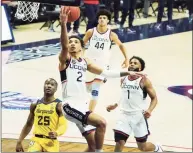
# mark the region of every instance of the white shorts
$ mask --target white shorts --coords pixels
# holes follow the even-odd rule
[[[85,72],[87,73],[86,76],[86,80],[87,84],[89,82],[91,82],[96,79],[97,80],[102,80],[102,82],[105,78],[103,76],[91,73],[89,71]],[[109,66],[108,62],[105,62],[101,60],[91,59],[92,63],[93,63],[99,67],[106,70],[109,70]]]
[[[114,130],[116,132],[126,134],[127,136],[131,135],[132,131],[134,134],[135,138],[141,138],[150,134],[148,127],[148,125],[147,121],[142,113],[142,112],[135,113],[131,113],[123,112],[121,110],[121,113],[116,122],[116,124]]]
[[[92,131],[96,129],[96,127],[89,125],[87,125],[87,119],[90,113],[91,113],[88,108],[88,106],[89,102],[84,102],[83,100],[77,99],[65,99],[63,103],[63,110],[62,108],[65,118],[66,116],[66,119],[76,124],[83,136],[85,136],[91,132]]]

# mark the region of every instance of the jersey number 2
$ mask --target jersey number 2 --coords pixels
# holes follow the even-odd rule
[[[80,71],[78,72],[79,76],[77,79],[78,82],[82,82],[81,77],[82,79],[82,73]]]
[[[104,47],[104,43],[101,43],[101,45],[98,41],[95,46],[98,50],[100,47],[103,51]]]

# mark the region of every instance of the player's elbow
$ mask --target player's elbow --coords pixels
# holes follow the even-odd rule
[[[33,121],[27,121],[25,126],[28,128],[32,127],[33,125]]]
[[[158,96],[154,96],[151,98],[151,102],[155,104],[156,106],[158,102],[157,97]]]
[[[125,46],[121,43],[118,45],[120,49],[123,49],[124,47]]]

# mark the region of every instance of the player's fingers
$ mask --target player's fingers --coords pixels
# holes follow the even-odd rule
[[[67,15],[69,15],[71,11],[69,10],[68,9]]]
[[[63,5],[61,8],[61,14],[64,14],[65,12],[65,7]]]

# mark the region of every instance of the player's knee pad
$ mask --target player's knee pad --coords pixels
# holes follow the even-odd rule
[[[97,101],[98,99],[100,87],[100,83],[97,83],[93,82],[92,87],[91,96],[92,94],[92,100],[93,100]]]
[[[92,100],[93,100],[97,101],[98,99],[99,91],[97,90],[92,90],[91,94],[92,96]]]
[[[142,143],[146,142],[148,137],[148,135],[147,135],[143,137],[137,137],[139,138],[135,137],[135,138],[137,142]]]
[[[114,131],[114,136],[115,142],[119,142],[120,140],[124,140],[126,142],[129,136],[130,135],[126,135],[125,133],[125,135],[121,133]]]

